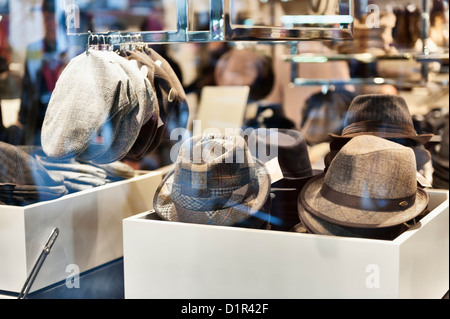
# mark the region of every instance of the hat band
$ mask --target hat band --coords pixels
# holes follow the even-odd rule
[[[385,212],[394,211],[401,211],[406,210],[414,205],[415,201],[416,193],[412,195],[400,198],[390,199],[379,199],[375,198],[363,197],[352,195],[346,194],[335,190],[324,183],[320,191],[322,197],[338,205],[344,206],[355,209],[361,210]]]
[[[238,189],[234,189],[230,192],[223,189],[218,189],[214,196],[206,197],[198,197],[185,194],[186,189],[182,189],[180,185],[173,184],[171,193],[174,204],[175,204],[188,210],[195,211],[214,211],[233,207],[243,202],[251,196],[257,193],[259,189],[256,178]]]
[[[392,134],[396,134],[404,136],[409,136],[413,137],[417,136],[416,131],[411,126],[405,125],[398,123],[389,123],[382,121],[375,121],[370,120],[366,121],[362,121],[350,124],[344,128],[342,132],[342,136],[351,135],[356,133],[367,132],[383,132]]]

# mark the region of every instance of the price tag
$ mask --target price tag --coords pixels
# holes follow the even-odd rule
[[[277,157],[274,158],[265,163],[265,165],[269,173],[271,180],[271,182],[272,184],[284,178],[284,176],[281,170]]]
[[[419,184],[423,187],[432,187],[432,185],[428,179],[425,176],[418,172],[416,172],[416,178]]]

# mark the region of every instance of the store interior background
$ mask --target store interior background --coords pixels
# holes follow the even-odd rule
[[[28,125],[36,127],[40,123],[30,123],[30,118],[21,120],[21,109],[26,101],[37,95],[43,105],[47,103],[59,74],[71,58],[86,51],[86,43],[81,42],[77,36],[68,35],[68,24],[73,22],[69,5],[74,4],[79,8],[76,33],[117,31],[126,32],[169,30],[176,29],[177,14],[176,0],[20,0],[14,1],[0,0],[0,55],[2,59],[1,90],[2,121],[5,128],[12,127],[22,133]],[[256,101],[258,106],[269,105],[282,112],[283,121],[275,121],[269,125],[301,129],[302,111],[308,98],[312,95],[335,87],[292,85],[290,75],[291,62],[282,60],[283,55],[290,53],[290,42],[270,43],[217,41],[213,42],[150,44],[169,60],[182,81],[188,97],[190,125],[196,116],[203,86],[217,85],[213,76],[214,64],[223,53],[232,48],[250,48],[271,58],[273,63],[274,83],[271,92],[263,92],[261,100]],[[400,94],[406,99],[412,115],[420,122],[434,110],[441,113],[448,113],[448,57],[446,62],[439,61],[427,64],[429,82],[424,85],[407,85],[422,80],[422,64],[414,60],[382,60],[371,63],[355,63],[351,61],[342,61],[322,63],[298,63],[299,75],[307,79],[324,78],[344,80],[353,78],[378,77],[393,80],[394,84],[349,85],[342,87],[356,94],[375,93]],[[423,0],[395,1],[359,1],[353,1],[355,18],[366,15],[369,4],[377,4],[382,16],[389,14],[397,18],[389,39],[380,39],[392,53],[421,53],[423,49],[421,16]],[[243,0],[233,0],[233,18],[245,25],[270,25],[281,26],[280,17],[287,14],[307,14],[307,1]],[[448,53],[448,0],[431,0],[430,5],[430,31],[427,37],[429,53]],[[305,41],[297,43],[298,52],[316,54],[378,52],[379,47],[371,48],[369,43],[359,49],[354,42],[350,47],[339,41]],[[208,30],[209,0],[189,1],[189,27],[195,30]],[[129,163],[138,169],[149,170],[171,164],[167,154],[171,144],[163,143],[159,149],[139,162]],[[328,150],[326,143],[310,142],[312,163],[320,168],[322,155]],[[405,29],[400,25],[399,12],[414,13],[415,20]],[[37,141],[16,137],[12,144],[33,144]],[[242,74],[236,74],[236,86],[240,83],[246,71],[242,68]],[[247,120],[256,120],[257,113],[253,113]],[[44,79],[40,79],[46,67]]]

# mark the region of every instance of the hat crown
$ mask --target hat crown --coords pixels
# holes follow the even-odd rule
[[[351,124],[366,121],[379,121],[385,123],[390,123],[412,127],[414,127],[412,117],[409,111],[409,109],[403,97],[396,95],[374,94],[368,94],[355,97],[350,105],[346,116],[344,125],[347,126]]]
[[[172,193],[174,203],[187,209],[199,211],[210,211],[227,206],[231,206],[254,192],[257,187],[257,180],[255,170],[255,163],[243,138],[239,136],[233,136],[229,137],[212,135],[204,135],[191,138],[181,146],[175,166]]]
[[[341,149],[331,163],[324,177],[324,184],[334,190],[344,194],[365,198],[376,199],[394,199],[411,196],[417,191],[415,154],[412,149],[376,136],[366,135],[361,135],[353,138]]]
[[[313,173],[308,151],[305,137],[300,131],[288,129],[272,129],[260,128],[251,132],[248,139],[248,144],[253,156],[265,162],[274,158],[278,157],[279,164],[284,177],[298,178],[303,177],[311,177]]]

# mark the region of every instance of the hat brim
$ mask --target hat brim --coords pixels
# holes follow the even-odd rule
[[[423,190],[417,187],[415,204],[406,210],[398,211],[390,211],[382,212],[378,211],[362,210],[348,207],[336,204],[324,198],[321,194],[321,189],[324,182],[325,173],[312,179],[303,187],[298,200],[298,206],[302,206],[309,212],[326,221],[343,226],[365,228],[373,228],[388,227],[398,225],[413,219],[426,209],[428,205],[429,195]]]
[[[218,210],[205,212],[206,211],[189,211],[188,215],[191,214],[190,218],[182,218],[180,214],[186,215],[186,210],[173,202],[172,197],[173,171],[166,175],[156,191],[154,198],[154,208],[157,214],[164,220],[169,221],[206,224],[226,226],[245,225],[259,227],[263,224],[269,221],[270,211],[270,207],[268,204],[270,197],[270,177],[268,172],[264,165],[259,160],[255,159],[255,173],[257,179],[258,189],[257,193],[251,194],[240,203],[238,203],[234,206]],[[252,223],[247,222],[252,218]]]
[[[299,204],[298,211],[299,220],[304,224],[306,229],[315,234],[328,235],[334,236],[366,238],[372,239],[393,240],[404,231],[409,228],[403,224],[389,227],[377,228],[362,228],[341,226],[341,225],[335,223],[331,223],[310,213],[303,207]]]
[[[127,153],[126,158],[134,160],[139,160],[143,158],[152,144],[155,138],[158,126],[158,118],[159,114],[153,114],[147,122],[143,124],[135,141],[129,152]]]
[[[284,177],[278,181],[274,182],[271,186],[272,190],[280,188],[283,189],[296,189],[300,191],[306,183],[308,181],[314,177],[319,175],[323,173],[323,170],[313,169],[312,171],[312,175],[304,177]]]
[[[328,135],[330,143],[335,143],[339,142],[344,143],[354,137],[361,135],[372,135],[380,137],[391,140],[401,140],[405,139],[410,140],[417,146],[419,145],[423,145],[430,141],[434,134],[407,135],[382,131],[378,131],[376,132],[361,132],[345,135],[341,135],[330,133]]]

